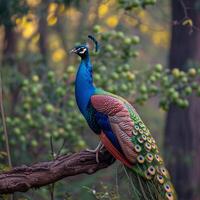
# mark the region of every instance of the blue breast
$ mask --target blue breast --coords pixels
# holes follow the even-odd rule
[[[110,124],[108,117],[108,116],[105,115],[101,113],[97,112],[96,111],[96,115],[95,117],[97,121],[98,124],[106,135],[111,142],[115,147],[116,148],[122,153],[122,150],[116,136],[113,132],[111,127]]]
[[[91,97],[95,92],[95,88],[93,84],[92,70],[92,66],[90,62],[89,55],[86,58],[82,59],[76,76],[75,87],[75,95],[78,107],[86,119],[90,127],[95,133],[99,134],[102,129],[103,131],[111,142],[118,150],[122,152],[122,151],[116,136],[112,131],[109,121],[108,117],[105,115],[96,111],[93,107],[90,102]]]
[[[91,97],[94,93],[95,88],[94,88],[92,76],[92,67],[90,63],[89,58],[87,59],[82,60],[80,65],[76,76],[75,87],[75,95],[78,107],[83,115],[86,116],[87,112],[87,108]]]

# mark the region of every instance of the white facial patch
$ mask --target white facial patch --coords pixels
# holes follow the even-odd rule
[[[86,48],[82,48],[84,49],[78,53],[80,54],[84,54],[86,52]]]

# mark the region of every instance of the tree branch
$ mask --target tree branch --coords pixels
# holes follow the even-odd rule
[[[30,166],[22,165],[24,166],[16,167],[7,172],[0,173],[0,194],[5,194],[17,192],[25,192],[31,188],[38,188],[42,186],[48,185],[69,176],[72,176],[84,173],[87,174],[92,174],[99,170],[107,167],[114,162],[114,158],[104,149],[99,155],[99,163],[96,163],[96,158],[95,154],[84,150],[80,152],[69,155],[63,155],[59,157],[52,161],[44,162],[37,163]]]

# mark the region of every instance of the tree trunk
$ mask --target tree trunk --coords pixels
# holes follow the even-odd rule
[[[10,65],[12,65],[14,61],[13,58],[15,52],[16,46],[16,39],[14,30],[13,26],[9,25],[3,27],[6,27],[4,28],[5,32],[3,48],[3,60],[2,62],[3,66],[7,64]]]
[[[39,22],[39,31],[40,35],[39,44],[40,53],[41,53],[44,64],[47,64],[47,58],[48,60],[47,55],[47,27],[46,16],[46,12],[47,12],[45,8],[43,10],[44,12],[41,16]]]
[[[193,96],[188,97],[190,105],[187,109],[182,109],[172,104],[169,109],[166,120],[165,139],[165,144],[166,160],[168,165],[180,200],[200,200],[200,194],[199,188],[200,182],[200,145],[200,98]],[[200,61],[200,32],[194,26],[200,26],[200,0],[186,0],[182,1],[176,0],[171,0],[172,10],[172,21],[173,19],[171,45],[169,57],[169,66],[171,69],[175,67],[183,70],[187,70],[190,62],[196,63]],[[192,19],[194,27],[181,25],[185,17]]]

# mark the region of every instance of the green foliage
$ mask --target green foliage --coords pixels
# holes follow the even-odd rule
[[[91,195],[92,196],[96,198],[94,199],[101,200],[118,200],[120,199],[120,195],[119,194],[116,190],[116,189],[111,188],[106,185],[102,183],[100,183],[97,190],[95,189],[90,188],[88,187],[84,187]]]
[[[189,103],[187,97],[193,93],[197,96],[199,96],[199,93],[200,87],[198,83],[198,79],[200,74],[200,69],[191,68],[186,72],[178,70],[180,69],[175,68],[171,71],[167,69],[162,69],[162,65],[158,64],[159,65],[155,65],[151,71],[146,73],[146,75],[143,74],[145,82],[141,83],[136,87],[139,88],[139,92],[140,94],[136,96],[136,101],[142,105],[145,101],[154,96],[159,96],[159,106],[165,110],[167,110],[169,106],[170,103],[173,103],[182,108],[188,107]]]
[[[165,110],[167,110],[171,102],[182,108],[186,108],[189,104],[187,97],[193,93],[198,96],[199,96],[200,87],[198,81],[200,73],[200,67],[190,68],[187,72],[181,71],[177,68],[175,68],[171,71],[165,68],[160,64],[153,66],[148,70],[144,71],[135,69],[134,61],[139,57],[139,53],[136,49],[135,45],[139,44],[140,40],[138,36],[133,36],[129,37],[120,31],[112,31],[110,32],[102,33],[99,40],[102,41],[102,47],[99,54],[93,54],[98,57],[95,58],[94,73],[95,82],[101,87],[109,91],[125,97],[128,97],[129,101],[138,103],[142,105],[145,102],[152,97],[159,96],[159,106]],[[98,34],[100,27],[95,26],[94,29]]]
[[[126,36],[123,32],[119,31],[111,31],[100,34],[99,40],[101,44],[100,51],[99,53],[91,53],[94,57],[94,80],[98,87],[101,87],[106,90],[110,92],[117,93],[120,95],[126,95],[131,94],[134,89],[133,85],[135,78],[134,67],[136,67],[132,64],[136,58],[139,54],[135,47],[140,41],[139,37],[135,35],[133,36]],[[94,28],[95,32],[97,30],[96,25]]]
[[[140,7],[145,8],[146,6],[153,5],[156,3],[156,0],[118,0],[118,1],[121,6],[122,7],[126,10],[131,10],[135,8],[139,8]]]
[[[67,141],[64,151],[68,151],[81,149],[85,147],[85,142],[78,133],[82,130],[85,125],[83,117],[75,112],[76,108],[73,92],[74,94],[74,82],[67,83],[67,79],[70,78],[70,73],[65,73],[62,78],[58,79],[53,71],[50,69],[44,77],[40,77],[36,74],[31,74],[29,79],[22,79],[20,87],[21,87],[20,98],[16,110],[16,114],[13,116],[8,116],[6,119],[7,125],[11,134],[10,140],[11,148],[17,148],[17,151],[27,151],[32,148],[33,155],[38,152],[41,146],[45,149],[50,149],[50,137],[52,137],[55,144],[57,144],[57,147],[61,146],[63,140]],[[3,130],[1,127],[0,133],[2,142],[4,141]],[[73,67],[72,65],[69,70]]]

